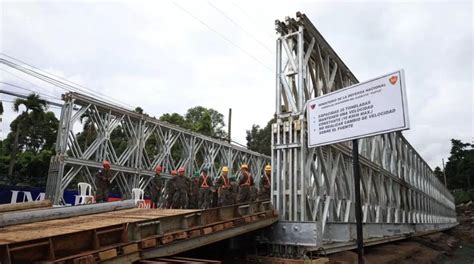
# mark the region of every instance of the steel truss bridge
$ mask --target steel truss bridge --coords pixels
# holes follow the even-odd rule
[[[52,158],[48,177],[46,195],[55,205],[63,202],[62,193],[75,180],[88,182],[94,186],[93,174],[101,165],[101,160],[108,159],[112,164],[113,178],[124,197],[130,197],[132,188],[146,188],[154,174],[153,168],[159,164],[165,167],[164,177],[170,177],[169,171],[183,166],[189,172],[208,166],[212,175],[219,175],[222,165],[229,166],[231,173],[237,175],[240,163],[248,163],[257,183],[266,164],[271,161],[273,169],[271,201],[279,216],[279,222],[261,233],[259,239],[263,242],[269,244],[274,256],[303,256],[308,252],[323,249],[328,253],[355,247],[355,234],[354,183],[351,166],[352,158],[352,146],[350,142],[309,149],[307,145],[307,126],[304,103],[308,100],[357,83],[357,79],[304,14],[297,13],[296,17],[276,22],[276,29],[279,35],[276,48],[276,122],[272,127],[272,156],[268,157],[222,141],[203,136],[156,119],[77,93],[65,93],[56,146],[56,156]],[[365,246],[447,229],[457,224],[453,197],[437,179],[427,164],[401,133],[391,133],[359,140],[361,175],[361,188]],[[85,122],[96,131],[88,142],[78,136]],[[120,133],[126,145],[119,147],[112,139],[113,133]]]
[[[307,16],[298,12],[296,17],[274,22],[279,36],[276,43],[276,110],[277,120],[272,129],[272,202],[280,216],[280,221],[262,240],[274,245],[274,253],[284,255],[302,254],[322,247],[328,251],[355,247],[355,236],[354,181],[352,170],[352,143],[348,142],[309,149],[307,143],[306,101],[342,88],[358,83],[357,79],[310,21]],[[436,178],[428,165],[400,132],[359,139],[359,146],[361,173],[361,193],[364,229],[364,241],[366,245],[389,241],[395,239],[449,228],[457,224],[453,197],[440,181]]]
[[[141,114],[80,94],[71,92],[62,96],[65,102],[62,108],[56,146],[56,155],[51,161],[47,183],[46,198],[51,199],[55,205],[61,203],[64,190],[77,178],[81,181],[90,183],[95,190],[94,174],[102,165],[104,158],[110,161],[113,174],[112,182],[116,183],[124,197],[130,197],[132,188],[140,188],[145,189],[154,175],[154,168],[158,165],[163,166],[165,170],[163,174],[165,178],[170,177],[171,170],[176,170],[180,167],[184,167],[189,174],[204,167],[208,168],[210,175],[220,175],[221,166],[229,166],[230,175],[238,175],[240,164],[248,162],[250,171],[258,180],[263,172],[264,166],[270,162],[270,157],[225,142],[201,135],[157,119]],[[93,131],[93,136],[89,143],[79,137],[78,133],[86,122]],[[118,133],[122,136],[122,142],[127,146],[120,146],[113,142],[113,135]]]

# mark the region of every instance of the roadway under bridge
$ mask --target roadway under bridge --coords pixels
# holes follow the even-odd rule
[[[350,142],[308,149],[305,104],[308,100],[357,83],[357,79],[305,15],[297,12],[296,17],[276,22],[277,37],[276,94],[276,121],[272,128],[272,155],[269,157],[223,141],[209,138],[141,114],[77,93],[64,94],[56,147],[56,156],[52,158],[47,182],[46,197],[55,205],[63,204],[62,192],[76,181],[89,182],[95,190],[93,175],[104,159],[110,160],[113,180],[124,198],[130,198],[132,188],[146,189],[153,175],[156,164],[165,167],[164,178],[170,177],[170,171],[183,166],[189,172],[208,166],[210,175],[216,178],[223,166],[228,166],[232,175],[238,175],[239,164],[248,163],[257,184],[267,163],[272,163],[272,200],[205,210],[169,210],[132,209],[61,219],[53,219],[0,227],[0,244],[2,263],[26,261],[27,258],[60,262],[81,257],[102,261],[111,256],[130,261],[139,257],[149,257],[174,255],[180,247],[184,250],[206,243],[230,237],[273,224],[259,235],[260,242],[267,244],[272,256],[302,258],[315,251],[335,252],[355,247],[354,182],[351,167],[352,158]],[[443,230],[457,225],[453,196],[437,179],[428,165],[400,132],[362,139],[358,142],[361,164],[361,188],[365,246]],[[77,134],[82,128],[84,119],[95,129],[96,135],[88,142],[78,141]],[[118,130],[123,134],[127,147],[119,151],[110,140],[110,135]],[[34,236],[27,228],[38,230],[38,236]],[[92,257],[83,255],[82,250],[89,252]],[[125,257],[124,252],[128,252],[135,257]]]

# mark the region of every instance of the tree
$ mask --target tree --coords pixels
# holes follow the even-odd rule
[[[46,110],[47,106],[46,101],[42,99],[36,94],[30,94],[26,99],[18,98],[15,101],[13,105],[13,110],[18,113],[20,105],[24,105],[27,109],[15,120],[17,121],[13,128],[16,130],[11,153],[10,164],[8,174],[11,178],[13,175],[13,170],[15,165],[16,159],[16,153],[18,149],[18,145],[22,124],[27,126],[29,112],[31,111],[33,115],[32,118],[41,118],[41,114]]]
[[[267,155],[271,155],[271,129],[272,125],[275,121],[275,118],[272,118],[263,129],[259,127],[261,126],[253,124],[251,129],[246,131],[247,135],[246,137],[247,141],[247,147],[251,150]]]
[[[183,128],[192,130],[194,132],[200,133],[200,134],[220,139],[224,139],[228,136],[224,129],[225,125],[224,118],[223,114],[211,108],[206,108],[201,106],[197,106],[187,110],[186,114],[183,116],[177,113],[171,113],[173,114],[166,113],[162,115],[159,119],[166,122],[177,125]]]
[[[437,166],[434,170],[434,174],[438,179],[440,182],[444,184],[444,174],[442,170],[441,171],[440,167]]]
[[[36,186],[41,185],[45,185],[50,160],[54,152],[54,146],[56,139],[59,121],[55,116],[53,112],[46,112],[48,103],[35,94],[31,94],[26,99],[17,99],[14,103],[13,108],[16,112],[20,112],[20,106],[24,105],[26,109],[10,124],[10,132],[2,142],[0,154],[0,169],[4,171],[9,170],[8,176],[3,182],[4,184]]]
[[[145,113],[144,112],[143,108],[139,107],[136,107],[134,110],[134,112],[141,114]]]
[[[171,113],[173,114],[165,113],[167,114],[163,114],[159,119],[160,121],[164,121],[169,123],[177,125],[183,128],[190,129],[186,121],[183,116],[177,113]]]
[[[452,139],[451,142],[452,145],[450,154],[451,154],[446,165],[445,171],[448,183],[448,187],[451,189],[459,189],[470,190],[472,185],[474,174],[474,146],[468,143],[464,143],[456,139]]]
[[[223,114],[211,108],[207,108],[200,106],[198,106],[188,109],[188,110],[185,116],[186,123],[190,126],[190,129],[194,131],[211,137],[223,139],[227,137],[227,134],[224,130],[225,125],[224,118]]]

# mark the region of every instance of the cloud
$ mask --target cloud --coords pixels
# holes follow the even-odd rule
[[[73,80],[108,97],[124,102],[132,107],[141,106],[150,114],[157,116],[169,112],[184,113],[188,108],[199,105],[213,108],[227,115],[228,107],[233,109],[232,135],[238,142],[245,143],[245,131],[253,124],[265,125],[274,113],[275,83],[275,41],[274,20],[294,15],[296,11],[305,12],[336,52],[361,81],[401,68],[406,71],[411,130],[404,133],[410,142],[432,166],[441,165],[441,159],[449,154],[450,138],[455,137],[470,142],[473,137],[472,57],[473,53],[472,2],[428,2],[402,3],[392,2],[276,1],[211,1],[212,6],[206,1],[126,1],[75,2],[53,1],[44,3],[3,1],[1,5],[0,24],[0,51],[43,69]],[[64,91],[22,75],[25,78],[57,96]],[[28,83],[6,75],[9,81],[30,87]],[[7,116],[3,126],[11,119]]]

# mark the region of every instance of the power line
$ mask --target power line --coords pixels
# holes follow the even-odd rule
[[[61,109],[63,108],[55,105],[48,105],[48,107],[57,109]],[[15,102],[16,101],[5,100],[1,100],[2,104],[3,102],[8,103],[14,104]]]
[[[0,94],[4,94],[8,95],[25,99],[29,98],[28,97],[27,95],[16,93],[11,91],[1,90],[0,89]],[[50,101],[43,99],[45,101],[50,105],[54,105],[62,108],[63,104],[55,102]]]
[[[256,23],[254,24],[258,24],[256,20],[256,19],[251,16],[242,8],[234,2],[232,2],[233,5],[237,7],[240,11],[242,13],[248,18],[254,22]],[[277,36],[266,33],[267,37],[273,39],[271,40],[275,40],[276,37]]]
[[[0,70],[13,76],[25,82],[30,84],[31,85],[40,89],[41,89],[46,92],[50,92],[51,91],[47,89],[37,85],[19,76],[4,69],[0,68]],[[21,89],[25,89],[27,88],[23,88]],[[58,98],[60,98],[59,96]]]
[[[61,98],[55,96],[42,93],[26,88],[18,86],[18,85],[13,84],[1,81],[0,80],[0,84],[9,85],[9,86],[24,90],[41,95],[45,97],[51,98],[52,99],[61,100]]]
[[[28,70],[36,73],[44,77],[54,80],[56,84],[50,83],[58,87],[68,90],[67,88],[64,88],[64,86],[78,90],[80,92],[91,95],[95,97],[97,96],[97,94],[109,99],[103,99],[113,103],[117,103],[123,106],[129,107],[133,109],[133,106],[127,104],[116,99],[113,99],[108,96],[103,94],[99,92],[83,86],[71,81],[64,78],[48,72],[42,70],[25,62],[8,55],[4,53],[0,53],[2,55],[21,63],[27,66],[36,70],[36,71],[29,69]],[[55,76],[57,79],[53,78],[49,76]],[[90,92],[86,92],[86,90],[89,91]],[[23,68],[27,69],[24,66]],[[1,58],[0,62],[2,62]],[[3,59],[4,61],[8,61]],[[44,79],[41,80],[45,81]],[[63,84],[62,85],[57,84]],[[22,67],[19,65],[18,66]]]
[[[250,53],[219,32],[215,29],[210,26],[202,20],[195,16],[186,9],[177,3],[173,1],[172,3],[197,21],[203,25],[208,28],[219,36],[224,40],[230,44],[244,53],[252,59],[264,67],[271,72],[273,72],[272,68],[266,65],[261,61]]]
[[[252,34],[246,30],[231,18],[223,11],[216,6],[210,2],[208,0],[208,4],[220,13],[225,17],[232,23],[242,31],[245,33],[259,44],[264,48],[271,54],[273,54],[273,51],[266,45],[260,41]]]

